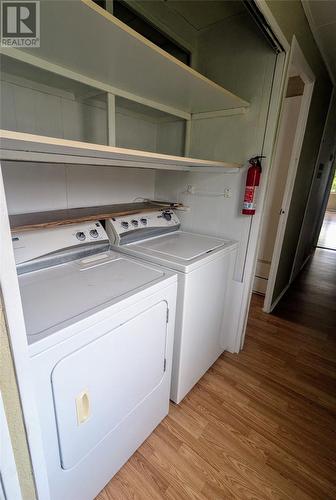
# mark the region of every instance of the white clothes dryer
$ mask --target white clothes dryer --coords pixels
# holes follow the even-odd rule
[[[52,500],[92,500],[168,413],[177,280],[173,273],[110,251],[107,235],[99,222],[93,222],[12,234],[34,380],[50,489]]]

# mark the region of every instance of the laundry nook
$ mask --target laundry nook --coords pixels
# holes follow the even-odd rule
[[[0,433],[3,439],[0,461],[0,500],[102,500],[332,498],[335,492],[327,447],[331,433],[332,397],[325,396],[332,364],[308,372],[307,365],[332,351],[333,319],[315,320],[326,328],[321,337],[328,345],[311,351],[320,334],[303,321],[304,314],[313,315],[320,307],[300,305],[305,296],[314,301],[316,292],[300,292],[281,316],[281,307],[314,253],[323,218],[310,215],[325,210],[334,172],[336,133],[332,128],[336,105],[329,74],[314,37],[314,0],[285,2],[292,14],[290,23],[283,2],[258,0],[23,0],[2,0],[0,58],[0,206],[1,259],[0,272]],[[313,454],[320,438],[323,459]],[[304,175],[300,150],[304,159],[312,158]],[[316,435],[316,427],[328,429],[325,436]]]

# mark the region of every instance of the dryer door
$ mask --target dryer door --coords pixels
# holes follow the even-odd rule
[[[55,367],[52,373],[52,384],[62,468],[68,469],[73,467],[112,431],[118,432],[118,425],[162,382],[165,365],[167,303],[162,301],[89,344],[61,360]]]

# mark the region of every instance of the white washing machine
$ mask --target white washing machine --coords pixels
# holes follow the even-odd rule
[[[178,273],[178,282],[177,305],[172,377],[171,399],[178,404],[228,346],[227,330],[228,306],[228,297],[233,278],[233,273],[237,250],[237,242],[181,231],[179,219],[172,210],[157,210],[152,212],[124,217],[118,217],[108,220],[105,225],[113,249],[140,259],[160,265],[164,269],[169,269]]]
[[[13,241],[37,400],[52,500],[92,500],[168,413],[174,326],[177,279],[173,273],[138,261],[110,250],[107,235],[99,222],[95,222],[13,234]]]

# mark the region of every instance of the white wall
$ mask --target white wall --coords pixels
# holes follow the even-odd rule
[[[113,167],[69,166],[13,162],[3,162],[3,174],[9,214],[31,212],[107,204],[133,202],[137,197],[154,198],[154,171],[148,170],[128,169]]]
[[[2,73],[1,78],[1,128],[34,134],[101,144],[107,144],[107,107],[104,93],[85,99],[76,99],[76,86],[73,92],[58,89],[49,85],[41,84],[24,78]],[[139,104],[124,99],[116,98],[116,145],[119,147],[179,155],[184,155],[184,121],[167,114]],[[71,84],[64,78],[62,84],[71,88]],[[86,90],[80,89],[84,96]],[[124,106],[118,102],[124,102]]]
[[[1,128],[41,135],[103,144],[107,144],[107,117],[106,108],[102,102],[99,106],[88,102],[76,101],[71,93],[58,91],[51,87],[36,85],[23,79],[9,77],[3,74],[1,84]]]
[[[124,148],[143,150],[152,152],[156,152],[157,148],[157,125],[154,121],[146,120],[140,118],[134,114],[133,116],[129,113],[126,114],[120,111],[116,113],[116,146]]]
[[[142,150],[180,156],[184,156],[185,121],[176,118],[162,112],[155,113],[154,111],[147,107],[134,104],[134,109],[143,108],[142,114],[132,110],[132,104],[130,100],[126,109],[121,106],[117,106],[116,111],[116,146],[125,148]]]
[[[179,156],[184,156],[185,152],[185,120],[178,120],[176,121],[162,121],[158,123],[157,136],[157,152],[164,154],[174,155]]]

